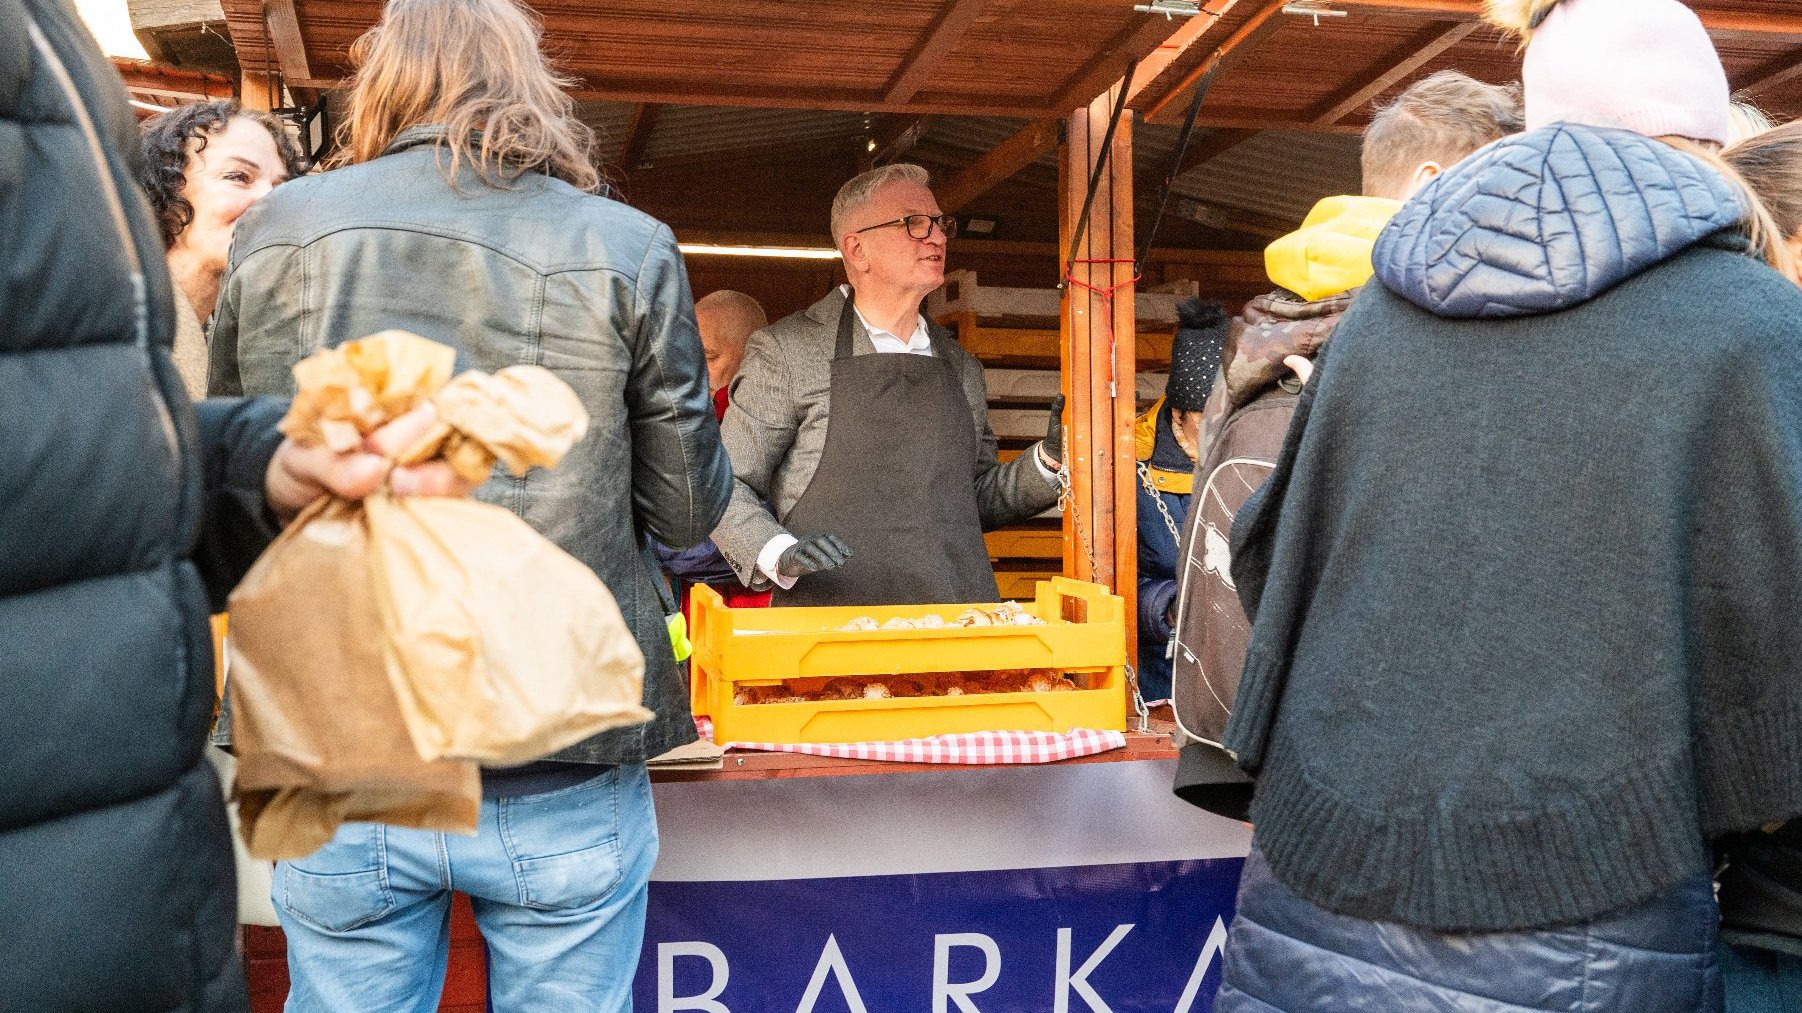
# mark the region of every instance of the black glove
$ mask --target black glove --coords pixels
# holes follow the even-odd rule
[[[843,566],[852,557],[852,550],[836,535],[824,534],[804,537],[781,553],[777,562],[777,571],[783,578],[799,578],[810,574]]]
[[[1040,450],[1053,468],[1061,469],[1063,465],[1063,423],[1062,418],[1065,405],[1065,397],[1061,393],[1054,397],[1050,410],[1045,437]]]

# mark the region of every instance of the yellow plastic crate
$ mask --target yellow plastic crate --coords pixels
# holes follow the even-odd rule
[[[692,701],[695,714],[713,719],[715,740],[782,743],[881,741],[980,731],[1069,731],[1076,728],[1124,730],[1126,709],[1124,601],[1103,586],[1056,576],[1037,585],[1035,598],[1022,606],[1046,625],[847,631],[838,629],[862,615],[883,621],[937,614],[950,621],[969,605],[942,605],[729,609],[712,589],[697,585],[692,592]],[[973,672],[1011,669],[1053,669],[1074,676],[1086,688],[1062,692],[1016,692],[876,699],[734,704],[738,687],[789,684],[805,690],[839,677],[881,677],[936,672]]]

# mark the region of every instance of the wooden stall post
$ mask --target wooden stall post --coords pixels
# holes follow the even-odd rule
[[[260,72],[243,71],[240,78],[239,102],[245,109],[266,112],[271,110],[279,105],[278,97],[274,94],[274,77]]]
[[[1074,503],[1064,512],[1064,572],[1108,586],[1126,599],[1128,658],[1136,658],[1136,578],[1135,409],[1136,331],[1133,278],[1132,112],[1128,108],[1121,116],[1089,215],[1088,224],[1069,271],[1061,306],[1062,388],[1068,401],[1066,453]],[[1120,84],[1069,116],[1060,162],[1060,257],[1067,256]]]

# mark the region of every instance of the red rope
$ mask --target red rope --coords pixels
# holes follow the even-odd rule
[[[1066,271],[1065,280],[1071,284],[1089,291],[1100,299],[1104,307],[1104,320],[1109,343],[1109,373],[1108,380],[1111,399],[1117,397],[1117,345],[1112,320],[1113,299],[1116,292],[1122,289],[1133,287],[1143,276],[1137,272],[1130,279],[1104,288],[1081,280],[1074,276],[1074,266],[1080,264],[1136,264],[1132,258],[1114,258],[1110,259],[1081,259],[1072,261],[1070,269]]]

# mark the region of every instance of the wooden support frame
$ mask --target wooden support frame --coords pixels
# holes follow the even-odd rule
[[[1071,274],[1077,282],[1065,286],[1061,316],[1063,390],[1067,400],[1065,463],[1071,477],[1072,503],[1064,515],[1065,572],[1109,586],[1126,599],[1127,614],[1136,616],[1136,465],[1134,381],[1137,339],[1133,284],[1134,235],[1132,161],[1132,113],[1126,111],[1117,127]],[[1060,259],[1069,250],[1093,169],[1104,154],[1101,148],[1119,84],[1070,116],[1060,162]],[[1128,657],[1136,659],[1136,622],[1128,622]],[[1095,290],[1112,291],[1112,300],[1104,300]]]
[[[991,0],[951,0],[911,52],[905,57],[884,89],[883,105],[891,105],[908,101],[917,94],[988,4]]]
[[[631,172],[641,163],[651,133],[661,113],[662,106],[654,103],[640,103],[634,109],[618,157],[619,166],[627,172]]]
[[[239,86],[239,102],[244,109],[267,112],[279,106],[278,96],[272,93],[275,83],[274,75],[256,71],[243,71],[240,77]]]
[[[1149,105],[1141,114],[1146,122],[1160,122],[1160,115],[1169,120],[1181,114],[1180,100],[1214,68],[1223,70],[1253,52],[1260,43],[1282,26],[1280,16],[1286,0],[1263,0],[1263,5],[1205,60]]]
[[[1749,99],[1761,93],[1802,78],[1802,48],[1786,54],[1777,60],[1760,68],[1752,80],[1737,88],[1734,93],[1735,97]]]
[[[1211,0],[1203,5],[1199,14],[1188,19],[1153,52],[1140,61],[1128,92],[1129,105],[1152,85],[1193,45],[1197,42],[1240,2],[1240,0]]]
[[[1689,3],[1707,31],[1715,35],[1792,36],[1802,38],[1802,14],[1759,13],[1719,9],[1708,6],[1705,1]],[[1482,14],[1482,0],[1330,0],[1330,5],[1337,8],[1379,14],[1432,16],[1437,19],[1459,18],[1478,19]]]
[[[1477,30],[1481,23],[1475,21],[1438,22],[1423,29],[1392,50],[1380,61],[1378,70],[1352,82],[1320,103],[1308,116],[1311,123],[1322,125],[1335,124],[1356,112]]]
[[[1123,76],[1126,59],[1144,48],[1147,34],[1167,33],[1159,44],[1143,57],[1130,84],[1129,102],[1149,85],[1241,0],[1209,0],[1200,14],[1171,31],[1153,20],[1150,25],[1131,30],[1071,80],[1059,98],[1060,108],[1078,108],[1094,96],[1081,94],[1087,89],[1103,87],[1096,75],[1111,67],[1116,78]],[[1058,119],[1047,117],[1035,120],[970,165],[940,188],[938,194],[943,211],[954,212],[1025,168],[1059,144]]]
[[[1036,120],[968,165],[936,190],[941,209],[944,213],[955,213],[1001,182],[1011,177],[1058,145],[1061,124],[1057,119],[1045,118]]]
[[[265,23],[268,28],[270,43],[284,79],[304,80],[312,77],[308,58],[293,0],[265,0],[263,10]]]

